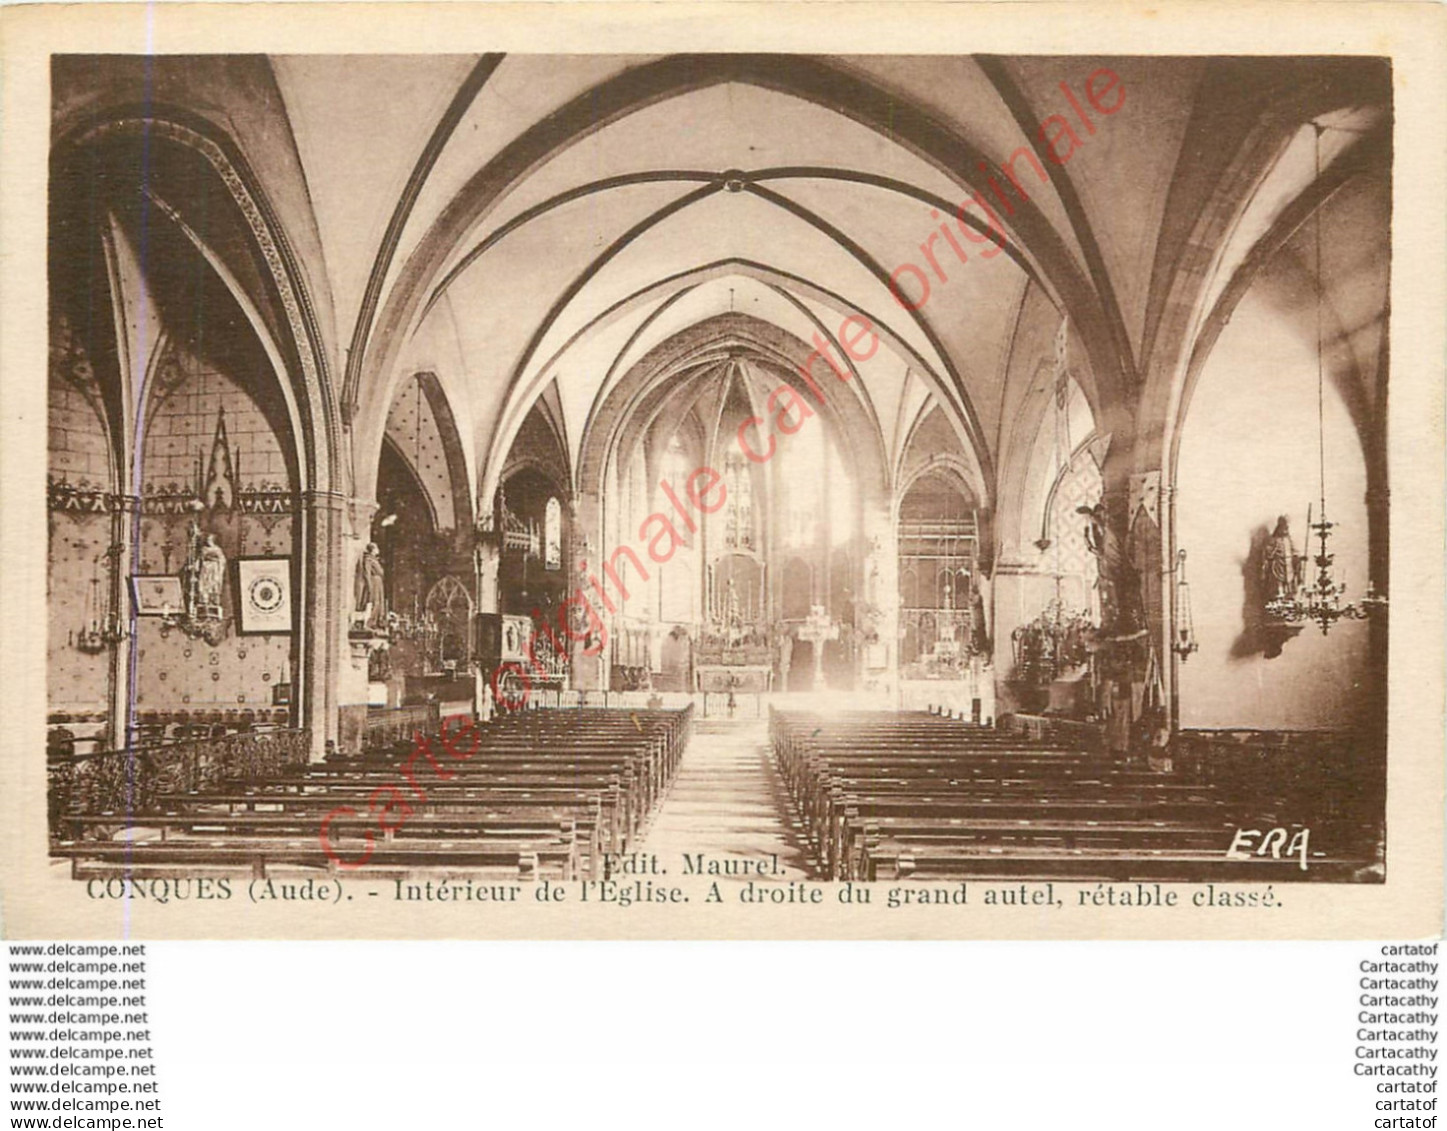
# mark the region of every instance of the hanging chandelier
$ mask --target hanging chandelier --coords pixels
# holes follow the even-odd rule
[[[105,587],[109,587],[112,569],[121,552],[119,545],[113,545],[98,555],[93,562],[93,571],[85,612],[80,629],[70,633],[70,641],[77,650],[90,655],[98,654],[129,638],[128,628],[116,610],[112,608],[109,597],[102,594],[101,559],[107,561]]]
[[[1319,490],[1317,520],[1312,522],[1312,505],[1308,503],[1306,527],[1317,543],[1316,554],[1297,557],[1289,566],[1296,578],[1300,578],[1307,559],[1316,567],[1315,576],[1307,583],[1296,582],[1266,602],[1265,611],[1271,619],[1286,623],[1315,622],[1324,636],[1338,620],[1364,619],[1387,605],[1387,598],[1376,591],[1374,582],[1369,579],[1366,592],[1359,603],[1343,603],[1347,586],[1333,575],[1334,554],[1329,551],[1329,540],[1337,524],[1328,519],[1325,494],[1324,359],[1322,316],[1324,281],[1322,270],[1321,217],[1322,205],[1316,209],[1313,225],[1314,241],[1318,406]],[[1313,121],[1316,177],[1319,182],[1321,171],[1321,137],[1326,127]]]
[[[1195,634],[1190,590],[1186,575],[1187,551],[1183,548],[1178,550],[1176,571],[1176,615],[1175,632],[1172,641],[1171,649],[1184,664],[1192,653],[1198,651],[1199,645]]]

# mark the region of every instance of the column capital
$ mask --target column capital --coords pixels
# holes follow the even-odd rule
[[[299,498],[303,507],[310,509],[322,509],[341,510],[347,504],[347,496],[341,492],[328,490],[307,490],[299,493]]]

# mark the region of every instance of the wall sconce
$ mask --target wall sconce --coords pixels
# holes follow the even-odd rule
[[[1186,578],[1185,565],[1188,556],[1184,549],[1180,549],[1177,554],[1176,583],[1175,626],[1171,647],[1173,652],[1178,655],[1183,663],[1188,659],[1189,655],[1198,650],[1199,645],[1195,637],[1189,584]]]

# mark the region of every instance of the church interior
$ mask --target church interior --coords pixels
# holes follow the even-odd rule
[[[777,858],[781,876],[848,879],[1008,876],[1094,879],[1381,881],[1385,875],[1388,557],[1387,406],[1392,107],[1389,65],[1372,59],[510,55],[54,57],[49,228],[48,749],[51,855],[77,876],[346,869],[383,873],[597,876],[631,850]]]

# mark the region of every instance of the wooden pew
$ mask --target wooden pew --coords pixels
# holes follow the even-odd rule
[[[70,859],[74,873],[192,874],[200,866],[218,872],[244,866],[257,876],[274,867],[337,869],[338,859],[358,861],[372,844],[363,873],[478,870],[490,873],[558,876],[600,875],[604,852],[625,850],[672,780],[692,727],[692,707],[681,710],[582,710],[525,712],[474,728],[449,727],[450,744],[430,735],[430,758],[418,751],[417,736],[361,757],[335,758],[260,780],[178,793],[160,793],[144,811],[63,814],[53,855]],[[398,827],[382,830],[373,809],[378,796],[400,807],[389,814]],[[323,820],[328,822],[329,855],[319,836]]]
[[[1240,809],[1209,784],[1114,765],[1083,745],[1073,747],[1043,730],[1034,738],[924,713],[841,712],[827,715],[774,710],[769,721],[777,762],[826,877],[836,879],[1011,877],[1108,880],[1154,879],[1234,881],[1350,877],[1363,863],[1340,851],[1313,851],[1305,872],[1297,856],[1249,855],[1229,851],[1243,819]],[[1281,810],[1279,798],[1255,797],[1251,816],[1256,822]]]

